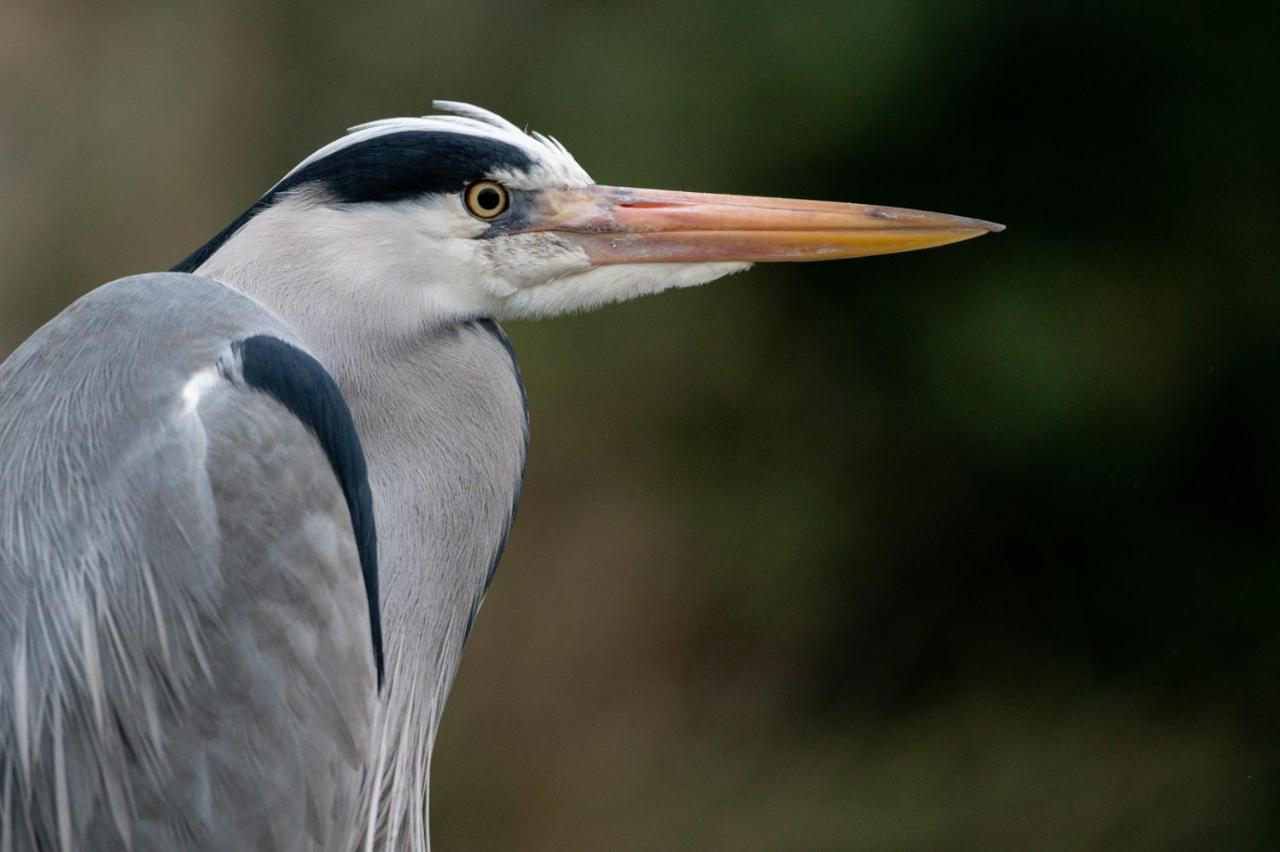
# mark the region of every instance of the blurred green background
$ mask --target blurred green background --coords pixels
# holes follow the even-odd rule
[[[427,111],[432,97],[474,101],[560,138],[602,183],[878,202],[1005,221],[1006,234],[923,253],[835,264],[760,268],[711,285],[572,318],[507,327],[524,364],[534,433],[524,501],[505,560],[465,656],[434,761],[432,819],[438,849],[1280,848],[1280,289],[1280,85],[1280,4],[947,2],[706,3],[468,2],[95,3],[5,0],[0,9],[0,354],[79,294],[113,277],[170,266],[221,228],[302,157],[361,120]]]

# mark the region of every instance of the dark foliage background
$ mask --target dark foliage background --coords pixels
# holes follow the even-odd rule
[[[297,160],[359,120],[425,111],[434,96],[474,101],[558,136],[601,182],[867,201],[974,215],[1008,223],[1006,234],[936,251],[839,264],[761,268],[710,286],[568,319],[509,326],[529,384],[534,432],[525,499],[505,561],[466,654],[434,762],[433,821],[437,848],[1275,848],[1280,842],[1280,628],[1280,393],[1278,4],[979,2],[473,2],[85,3],[8,0],[0,9],[0,354],[78,295],[111,277],[169,266],[219,229]]]

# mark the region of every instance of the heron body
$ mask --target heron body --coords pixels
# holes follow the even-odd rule
[[[258,333],[290,338],[281,324],[259,306],[219,284],[193,276],[153,275],[115,282],[89,294],[39,331],[0,367],[0,430],[5,488],[0,526],[0,592],[8,602],[0,626],[6,699],[0,706],[3,847],[183,849],[192,844],[230,848],[302,848],[288,834],[308,825],[309,845],[338,847],[332,832],[354,822],[365,745],[375,708],[376,687],[367,610],[334,601],[363,599],[354,536],[338,482],[314,437],[274,399],[231,379],[202,380],[207,365],[234,362],[228,342]],[[235,505],[258,505],[258,512],[231,511]]]
[[[502,551],[520,493],[528,436],[524,393],[514,355],[496,320],[548,316],[712,280],[756,261],[844,257],[942,244],[997,229],[984,222],[894,209],[597,187],[561,145],[473,107],[444,104],[458,114],[366,124],[311,156],[175,271],[123,278],[87,294],[34,334],[0,366],[0,724],[0,850],[153,849],[427,849],[428,776],[432,745],[461,651]]]

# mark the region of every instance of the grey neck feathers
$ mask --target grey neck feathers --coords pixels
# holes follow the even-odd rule
[[[335,335],[330,324],[318,332],[307,313],[289,310],[296,300],[276,298],[274,288],[237,270],[219,270],[217,253],[199,272],[235,287],[280,314],[335,377],[353,413],[367,456],[377,526],[386,676],[374,739],[370,746],[372,787],[365,803],[377,848],[426,848],[429,763],[436,731],[470,626],[509,528],[523,473],[528,426],[521,383],[503,333],[492,323],[464,323],[395,339],[384,345],[370,346]]]

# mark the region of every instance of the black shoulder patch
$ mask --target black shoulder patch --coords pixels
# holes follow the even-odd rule
[[[297,347],[269,335],[257,335],[234,343],[233,350],[240,360],[244,379],[248,385],[274,397],[316,435],[339,481],[351,516],[367,599],[371,627],[373,652],[379,687],[382,683],[384,668],[377,575],[377,540],[372,498],[365,457],[352,415],[335,381],[317,360]]]
[[[170,270],[192,273],[253,216],[274,204],[282,194],[304,186],[312,186],[339,203],[394,202],[420,195],[458,192],[470,183],[492,175],[496,171],[519,171],[528,169],[535,162],[527,152],[516,146],[494,139],[463,133],[409,130],[381,135],[339,150],[300,169],[283,180],[210,241]]]

